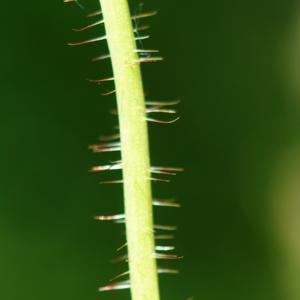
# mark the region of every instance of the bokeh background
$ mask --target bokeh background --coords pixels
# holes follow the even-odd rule
[[[299,131],[300,9],[298,1],[284,0],[170,1],[144,0],[144,10],[159,10],[159,15],[145,22],[152,25],[150,40],[145,42],[145,48],[159,48],[165,58],[164,63],[148,65],[143,68],[148,99],[172,100],[181,99],[179,110],[182,117],[178,124],[167,126],[150,125],[152,161],[156,164],[182,166],[187,170],[167,186],[158,184],[154,186],[154,195],[164,197],[174,196],[184,205],[181,210],[159,209],[154,212],[159,223],[179,225],[176,243],[178,254],[184,255],[184,260],[163,265],[181,268],[180,276],[161,276],[162,299],[183,300],[189,298],[211,300],[296,300],[300,299],[300,158]],[[111,277],[127,269],[125,264],[113,265],[108,262],[115,256],[115,249],[124,242],[122,225],[102,224],[93,221],[93,215],[119,213],[122,209],[122,188],[118,186],[100,186],[98,181],[109,177],[88,174],[88,170],[92,165],[115,159],[114,155],[95,155],[86,150],[89,144],[97,142],[99,135],[111,133],[116,120],[109,113],[115,102],[114,97],[100,97],[101,88],[87,83],[84,78],[101,78],[111,74],[110,65],[104,62],[90,63],[91,57],[107,53],[104,42],[77,48],[66,47],[67,42],[86,39],[100,34],[100,28],[81,34],[74,34],[70,28],[88,24],[84,15],[98,7],[97,0],[82,0],[85,12],[72,3],[64,4],[59,0],[33,1],[2,1],[1,6],[1,110],[0,247],[0,298],[8,300],[65,299],[80,300],[131,299],[127,291],[98,294],[97,288],[106,284]],[[138,10],[140,1],[134,0],[131,4],[133,12]]]

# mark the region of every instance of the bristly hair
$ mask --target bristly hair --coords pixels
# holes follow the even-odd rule
[[[163,61],[163,57],[159,55],[159,50],[145,47],[145,40],[149,39],[150,35],[144,32],[150,29],[150,25],[142,23],[144,20],[156,15],[158,11],[145,11],[143,3],[140,3],[131,17],[135,42],[137,47],[134,51],[136,59],[131,62],[133,64],[154,63]],[[163,243],[174,239],[174,233],[178,227],[171,225],[153,224],[153,228],[155,243],[155,247],[152,257],[159,261],[164,260],[168,261],[173,260],[179,260],[184,258],[173,253],[175,250],[175,246]],[[174,106],[178,105],[180,101],[174,101],[146,100],[145,105],[145,121],[158,124],[173,124],[181,118],[177,116],[172,117],[178,113]],[[116,125],[112,134],[100,136],[99,142],[89,145],[88,148],[94,153],[116,153],[120,154],[122,150],[121,137],[119,130],[119,126]],[[111,161],[91,167],[89,171],[92,173],[108,174],[109,170],[111,174],[118,174],[115,179],[104,180],[100,180],[99,184],[124,184],[122,173],[125,165],[120,158],[118,161]],[[73,32],[84,32],[94,28],[101,28],[106,23],[101,10],[92,11],[87,13],[86,8],[79,0],[63,0],[67,3],[74,3],[83,11],[87,20],[92,19],[94,21],[84,26],[72,28]],[[148,181],[155,182],[169,183],[174,176],[183,171],[183,169],[178,167],[152,166],[148,171],[150,175]],[[130,270],[126,270],[110,279],[108,284],[99,288],[99,292],[130,289],[132,285],[130,278]],[[114,74],[109,76],[92,79],[87,79],[87,81],[93,84],[99,85],[102,90],[99,95],[106,96],[110,96],[117,93],[116,87],[111,87],[115,81]],[[127,221],[125,213],[120,213],[109,215],[99,215],[94,217],[95,220],[105,222],[110,221],[117,224],[126,224]],[[153,198],[152,201],[153,207],[180,208],[181,205],[173,198],[169,199]],[[103,35],[98,35],[85,40],[68,43],[71,46],[80,46],[102,42],[107,42],[108,37],[106,33]],[[130,245],[126,242],[116,249],[118,256],[113,259],[113,262],[128,262],[129,257],[125,250]],[[90,60],[93,62],[101,62],[112,58],[110,53],[98,53],[95,57]],[[157,269],[157,274],[179,274],[178,269],[159,267]],[[118,110],[114,108],[110,112],[120,118]],[[116,279],[121,281],[115,283]],[[191,297],[186,300],[193,300]],[[165,241],[161,244],[157,244],[163,241]]]

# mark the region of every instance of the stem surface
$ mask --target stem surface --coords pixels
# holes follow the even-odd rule
[[[159,293],[156,262],[154,254],[155,248],[153,222],[150,163],[148,133],[145,110],[145,101],[140,68],[136,51],[136,44],[129,7],[127,0],[100,0],[104,19],[107,39],[111,57],[115,81],[122,148],[121,152],[123,169],[126,227],[132,300],[159,300]]]

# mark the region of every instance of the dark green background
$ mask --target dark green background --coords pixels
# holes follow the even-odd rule
[[[161,276],[162,299],[185,300],[188,296],[208,300],[247,300],[286,299],[280,277],[279,249],[270,214],[270,198],[268,194],[274,167],[284,149],[297,142],[298,110],[286,83],[285,64],[282,46],[300,12],[297,2],[292,0],[162,1],[145,1],[145,9],[158,9],[159,15],[152,19],[151,40],[144,43],[146,48],[159,48],[166,60],[162,63],[143,67],[146,90],[150,99],[182,99],[179,109],[182,119],[174,126],[150,126],[152,160],[157,165],[179,165],[187,170],[169,186],[154,185],[155,196],[176,196],[183,206],[181,210],[156,209],[155,214],[160,223],[178,224],[179,228],[176,244],[180,255],[184,255],[184,261],[167,263],[171,267],[178,265],[182,272],[178,277]],[[99,78],[112,74],[107,63],[90,64],[91,57],[107,53],[103,42],[80,48],[68,48],[67,42],[93,37],[100,28],[83,34],[73,34],[70,28],[87,24],[82,12],[76,5],[53,1],[4,1],[1,5],[1,110],[0,271],[0,299],[56,300],[129,299],[129,293],[124,291],[98,295],[97,288],[107,283],[108,279],[125,270],[125,265],[110,265],[109,260],[115,255],[114,251],[124,240],[122,225],[102,224],[93,221],[93,215],[121,212],[122,206],[122,187],[97,185],[102,176],[90,175],[87,171],[93,164],[115,159],[114,155],[93,155],[87,149],[87,145],[96,142],[99,135],[109,133],[116,120],[108,112],[115,104],[114,97],[100,97],[101,89],[86,82],[86,77]],[[97,6],[97,0],[81,0],[90,11]],[[131,2],[134,10],[137,6],[137,0]]]

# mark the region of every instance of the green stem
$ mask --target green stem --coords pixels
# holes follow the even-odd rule
[[[122,157],[124,188],[127,241],[132,300],[159,300],[159,293],[156,262],[154,254],[155,250],[153,223],[150,164],[148,136],[145,108],[145,100],[139,63],[137,62],[138,58],[129,7],[127,0],[100,0],[104,19],[108,44],[112,61],[117,98],[122,150],[121,151]]]

